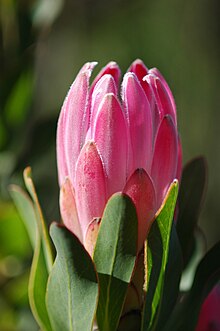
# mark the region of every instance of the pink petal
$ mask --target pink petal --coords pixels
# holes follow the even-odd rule
[[[149,71],[142,60],[138,59],[132,63],[127,72],[134,72],[137,77],[143,89],[150,104],[150,107],[153,108],[155,103],[152,89],[150,85],[146,80],[145,77],[148,73]]]
[[[91,86],[90,93],[91,96],[92,94],[96,84],[101,78],[103,76],[107,74],[111,75],[114,79],[117,89],[119,85],[120,73],[120,69],[116,62],[112,61],[111,61],[103,68],[102,69],[96,77],[93,82]]]
[[[82,235],[81,228],[79,222],[76,206],[74,192],[74,190],[70,181],[68,177],[66,177],[65,181],[62,186],[60,190],[60,210],[63,222],[66,227],[78,237],[81,242],[82,242]]]
[[[139,59],[136,59],[131,65],[127,71],[127,72],[131,72],[135,73],[135,74],[140,82],[141,83],[143,79],[143,77],[147,75],[148,74],[148,70],[143,61]]]
[[[147,82],[145,77],[150,73],[150,72],[141,59],[136,59],[131,65],[128,70],[128,72],[134,72],[137,77],[146,95],[151,107],[154,107],[155,102],[154,98],[153,91],[149,83]]]
[[[59,117],[57,131],[57,144],[56,148],[57,150],[57,160],[58,174],[58,178],[60,187],[61,187],[65,180],[66,176],[68,176],[68,170],[66,160],[64,143],[65,141],[65,130],[64,115],[64,111],[61,111],[61,113]]]
[[[156,82],[155,82],[157,78],[151,74],[148,74],[148,75],[144,77],[144,83],[145,81],[148,87],[148,92],[147,90],[148,95],[147,95],[151,103],[152,111],[152,118],[154,129],[154,134],[156,133],[159,125],[164,116],[163,112],[163,108],[158,94],[156,86]]]
[[[146,238],[148,232],[156,211],[156,196],[154,186],[152,181],[150,177],[144,169],[137,169],[129,179],[123,191],[125,193],[131,198],[136,207],[138,219],[138,250],[140,251]]]
[[[124,77],[122,85],[122,98],[124,102],[124,106],[130,134],[132,154],[132,159],[131,174],[138,168],[143,168],[149,172],[151,164],[152,158],[152,121],[150,105],[142,88],[136,77],[133,73],[127,73]]]
[[[172,107],[174,110],[175,117],[174,118],[174,123],[177,123],[176,116],[176,107],[174,98],[170,88],[169,87],[168,83],[166,81],[163,76],[157,68],[153,68],[149,70],[149,73],[151,73],[159,78],[163,85],[166,90],[167,93],[171,102],[172,106]]]
[[[67,171],[71,181],[74,183],[75,164],[85,139],[86,133],[88,129],[89,119],[88,99],[89,79],[92,71],[96,63],[86,63],[80,71],[71,87],[65,100],[60,115],[61,119],[58,123],[57,140],[58,166],[58,171],[64,174],[66,170],[61,161],[63,157],[66,161]],[[58,177],[64,177],[62,175]]]
[[[109,93],[113,93],[113,94],[117,95],[117,90],[114,79],[110,74],[105,74],[97,83],[95,87],[92,95],[91,112],[90,124],[91,128],[91,137],[93,133],[92,130],[94,126],[95,120],[95,119],[97,115],[100,104],[100,103],[105,95]]]
[[[126,179],[127,161],[127,131],[126,122],[120,105],[114,94],[106,94],[102,101],[95,124],[93,138],[96,143],[102,159],[107,176],[107,189],[108,197],[114,193],[122,190],[125,184]]]
[[[171,100],[167,91],[159,78],[156,78],[154,81],[155,85],[153,86],[154,94],[155,92],[156,101],[158,105],[158,107],[162,107],[163,115],[164,116],[168,114],[171,116],[176,126],[176,110],[177,109],[173,108]]]
[[[153,114],[154,109],[156,106],[156,104],[153,90],[151,86],[144,77],[142,82],[142,86],[145,92],[146,96],[148,100]]]
[[[98,153],[95,143],[90,141],[85,144],[80,153],[78,161],[76,167],[75,189],[76,195],[76,202],[79,219],[83,234],[85,240],[85,234],[89,223],[95,218],[101,217],[106,203],[106,185],[104,172],[102,162]]]
[[[152,164],[151,173],[154,183],[157,195],[157,200],[158,204],[157,208],[159,208],[162,202],[168,188],[176,175],[178,154],[178,150],[177,133],[171,117],[167,114],[163,119],[159,127],[155,143],[153,160]]]

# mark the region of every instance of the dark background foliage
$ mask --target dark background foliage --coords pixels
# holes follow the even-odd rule
[[[206,235],[208,248],[218,240],[220,234],[219,219],[220,173],[219,132],[220,114],[219,110],[220,98],[219,88],[220,50],[219,43],[220,29],[218,0],[111,0],[31,0],[1,0],[0,5],[0,291],[0,327],[1,331],[32,330],[36,329],[28,309],[27,289],[28,269],[31,257],[31,250],[29,242],[20,220],[10,200],[7,189],[10,183],[22,184],[22,171],[27,165],[31,165],[39,197],[48,221],[59,220],[55,143],[57,118],[65,95],[77,72],[86,61],[95,60],[100,63],[96,72],[110,60],[116,60],[124,73],[133,60],[139,56],[149,68],[157,66],[166,78],[174,94],[177,106],[179,127],[184,151],[184,162],[197,155],[205,155],[208,161],[209,177],[207,189],[207,196],[200,220],[200,225]]]

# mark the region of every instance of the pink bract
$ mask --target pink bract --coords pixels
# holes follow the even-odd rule
[[[63,105],[58,122],[57,135],[57,157],[59,182],[61,190],[60,199],[61,216],[66,227],[76,235],[87,248],[86,239],[93,220],[101,218],[108,200],[115,192],[122,192],[130,196],[136,207],[138,218],[138,249],[141,249],[155,215],[161,205],[170,185],[175,178],[180,179],[182,163],[182,157],[181,144],[178,136],[175,101],[167,82],[156,68],[148,70],[141,60],[136,60],[132,64],[123,78],[121,88],[119,88],[120,70],[116,62],[111,62],[101,70],[90,87],[89,81],[95,62],[85,64],[79,72],[68,93]]]

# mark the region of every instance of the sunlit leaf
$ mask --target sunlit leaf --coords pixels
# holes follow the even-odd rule
[[[100,293],[97,314],[97,320],[100,330],[113,331],[117,329],[126,294],[127,289],[130,282],[136,258],[137,242],[137,217],[135,207],[128,196],[121,194],[115,194],[108,202],[104,212],[100,227],[95,249],[94,254],[94,260],[98,273],[100,289]]]
[[[27,194],[24,190],[18,186],[14,185],[9,186],[9,191],[14,202],[23,221],[27,230],[33,249],[35,246],[36,237],[37,225],[36,220],[36,216],[33,203]]]
[[[28,237],[21,220],[14,206],[11,202],[4,203],[0,201],[0,258],[4,258],[6,256],[12,256],[20,258],[28,256],[31,248]]]
[[[31,269],[28,289],[30,305],[35,318],[38,323],[42,329],[48,331],[52,331],[46,307],[45,298],[46,292],[46,288],[48,277],[48,271],[45,257],[43,247],[43,241],[40,234],[39,225],[37,218],[36,208],[34,208],[34,205],[27,194],[20,188],[14,185],[10,186],[10,192],[13,199],[18,210],[27,229],[32,244],[34,249],[34,254]]]
[[[165,200],[152,226],[147,239],[147,252],[146,256],[147,272],[146,296],[145,303],[143,310],[142,327],[142,331],[153,330],[158,321],[160,309],[161,309],[162,298],[164,287],[164,283],[168,259],[170,240],[170,236],[173,219],[174,210],[175,208],[178,190],[178,185],[177,181],[174,181],[168,192]]]
[[[29,282],[29,299],[31,308],[35,318],[42,330],[48,331],[52,331],[48,314],[45,301],[47,281],[48,281],[48,272],[42,242],[38,231],[37,235],[36,242],[32,264]]]
[[[51,242],[48,231],[43,215],[38,199],[34,185],[32,179],[31,173],[31,169],[32,168],[28,167],[24,170],[24,179],[27,189],[30,194],[32,198],[34,203],[34,207],[38,224],[40,235],[42,239],[42,243],[48,272],[51,270],[54,258],[52,249]]]
[[[156,326],[156,330],[161,330],[170,316],[171,313],[177,301],[179,294],[179,290],[182,268],[182,253],[178,237],[176,231],[175,225],[176,224],[172,223],[170,238],[168,258],[165,274],[161,303],[160,304]]]
[[[57,256],[49,278],[47,290],[47,306],[52,325],[53,325],[53,331],[67,331],[76,330],[91,331],[97,304],[98,294],[98,284],[96,272],[92,261],[89,255],[78,239],[70,232],[65,228],[53,223],[50,232],[57,251]]]

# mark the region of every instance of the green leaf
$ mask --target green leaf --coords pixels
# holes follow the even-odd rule
[[[206,245],[203,232],[199,229],[201,228],[196,228],[194,235],[195,239],[195,246],[193,254],[191,257],[189,262],[183,272],[181,278],[180,286],[180,290],[181,292],[185,292],[189,291],[192,286],[195,274],[197,268],[199,263],[203,257],[206,250],[205,245],[206,247]]]
[[[33,200],[36,217],[39,230],[40,234],[40,236],[42,239],[42,244],[46,263],[48,272],[51,270],[54,259],[53,252],[49,235],[46,223],[45,222],[43,215],[38,199],[34,185],[32,179],[31,169],[32,168],[28,167],[24,170],[24,179],[26,187],[31,196]]]
[[[90,331],[92,327],[98,299],[98,284],[96,272],[92,261],[89,255],[76,236],[75,236],[64,227],[63,226],[52,223],[50,233],[57,251],[57,255],[50,274],[47,289],[47,306],[52,325],[53,325],[53,331],[68,331],[77,330]]]
[[[195,243],[194,234],[195,229],[197,225],[199,214],[204,197],[207,179],[207,167],[205,159],[203,157],[199,157],[189,162],[184,168],[179,192],[178,201],[178,208],[177,231],[180,242],[182,248],[183,256],[184,267],[186,266],[190,259],[194,250]]]
[[[197,320],[200,309],[203,302],[206,297],[215,285],[220,279],[220,242],[219,242],[210,250],[209,250],[199,264],[195,275],[193,284],[191,290],[184,296],[176,307],[173,313],[164,330],[165,331],[177,331],[194,330]]]
[[[101,223],[97,240],[94,253],[94,260],[98,274],[100,289],[100,293],[97,314],[97,320],[100,331],[113,331],[117,329],[125,298],[128,286],[130,282],[136,258],[137,246],[137,219],[136,210],[132,202],[129,197],[120,193],[117,193],[111,197],[106,206]]]
[[[36,241],[36,244],[31,268],[28,292],[29,290],[29,300],[32,312],[35,318],[42,330],[52,331],[45,300],[47,283],[48,279],[48,272],[42,242],[38,233]]]
[[[162,329],[170,315],[177,301],[179,294],[179,289],[181,277],[182,269],[182,253],[178,237],[176,232],[176,228],[174,223],[172,223],[170,238],[168,258],[165,274],[164,284],[161,303],[158,317],[158,321],[156,327],[157,330],[162,330]]]
[[[18,186],[14,185],[10,185],[9,190],[11,196],[23,221],[27,231],[33,248],[35,247],[36,237],[37,225],[36,221],[36,217],[33,203],[27,194],[24,190]]]
[[[147,239],[147,252],[146,256],[147,272],[146,297],[143,311],[142,326],[142,331],[152,330],[156,330],[156,325],[158,321],[161,306],[164,287],[165,276],[168,259],[170,240],[170,236],[177,196],[178,190],[178,184],[175,180],[170,187],[165,200],[154,221]]]
[[[37,218],[36,211],[34,208],[34,205],[27,194],[20,188],[14,185],[10,186],[10,192],[12,197],[23,220],[29,234],[32,244],[34,248],[34,254],[31,268],[28,291],[30,304],[33,314],[35,318],[42,330],[52,331],[46,307],[45,299],[46,289],[48,277],[48,272],[45,258],[44,254],[43,245],[40,235]]]
[[[12,257],[19,260],[27,259],[30,255],[31,247],[30,242],[25,229],[22,221],[18,214],[17,210],[12,202],[6,202],[0,201],[0,260],[11,256]]]

